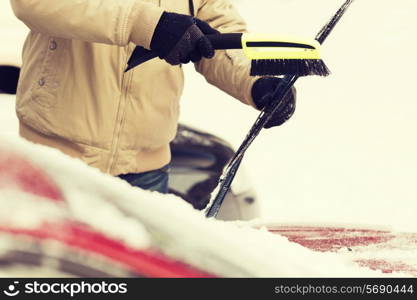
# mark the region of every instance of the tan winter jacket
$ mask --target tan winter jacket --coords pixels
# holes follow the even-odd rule
[[[169,142],[175,137],[178,119],[179,103],[183,88],[183,73],[180,66],[172,66],[159,59],[154,59],[124,74],[128,58],[137,44],[149,49],[154,30],[164,10],[190,15],[189,0],[10,0],[16,16],[31,29],[24,46],[22,71],[18,89],[16,110],[20,121],[20,135],[28,140],[57,148],[69,155],[81,159],[90,165],[113,175],[141,172],[159,168],[168,163],[170,159]],[[254,106],[250,94],[254,79],[249,77],[249,62],[239,50],[217,51],[214,59],[200,61],[196,66],[197,71],[203,74],[209,82],[245,103]],[[245,23],[228,0],[193,0],[195,15],[222,32],[242,32],[246,30]]]

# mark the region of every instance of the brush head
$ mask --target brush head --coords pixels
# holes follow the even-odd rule
[[[330,73],[329,69],[321,59],[258,59],[256,60],[252,60],[250,75],[253,76],[276,76],[283,75],[308,76],[313,75],[324,76],[328,76]]]

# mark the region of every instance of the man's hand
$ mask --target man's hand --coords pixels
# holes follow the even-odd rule
[[[254,82],[252,89],[252,97],[256,105],[259,110],[263,109],[271,100],[268,95],[272,94],[282,79],[274,77],[263,77]],[[269,128],[281,125],[291,118],[295,111],[296,105],[296,92],[293,86],[292,89],[282,101],[284,101],[284,103],[279,110],[275,112],[270,120],[263,128]]]
[[[177,65],[181,63],[185,64],[191,61],[196,62],[202,59],[202,57],[208,58],[212,58],[215,53],[214,49],[206,34],[216,34],[220,32],[212,28],[206,23],[196,18],[186,15],[181,14],[164,12],[161,17],[154,32],[150,46],[151,50],[155,51],[161,59],[165,59],[170,65]]]

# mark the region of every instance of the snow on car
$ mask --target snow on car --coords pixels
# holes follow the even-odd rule
[[[102,173],[78,160],[66,156],[57,150],[30,143],[18,138],[2,136],[0,140],[0,230],[2,239],[13,242],[1,243],[3,260],[10,261],[9,265],[19,264],[34,265],[31,261],[22,261],[22,257],[31,257],[38,262],[40,256],[52,257],[50,266],[45,266],[60,272],[68,272],[68,265],[83,269],[79,261],[69,261],[65,253],[73,251],[83,251],[102,262],[96,268],[94,262],[85,266],[92,273],[86,272],[81,275],[103,273],[114,277],[115,273],[106,273],[107,266],[114,263],[121,274],[148,276],[173,276],[186,277],[209,276],[234,277],[363,276],[382,276],[382,273],[359,267],[349,260],[332,253],[314,252],[298,244],[290,242],[286,237],[255,228],[250,224],[207,219],[201,211],[196,210],[189,204],[174,195],[164,195],[135,188],[120,179]],[[28,243],[39,245],[32,249],[42,253],[28,253]],[[58,271],[53,267],[56,260],[60,261]],[[7,274],[7,264],[0,270]]]

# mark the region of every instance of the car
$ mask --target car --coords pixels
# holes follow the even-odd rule
[[[221,277],[227,277],[360,276],[379,276],[383,274],[417,276],[417,233],[396,232],[386,228],[354,225],[294,223],[290,224],[257,220],[246,222],[227,222],[210,219],[175,195],[164,195],[132,187],[124,181],[105,174],[54,149],[31,143],[15,137],[0,136],[0,234],[0,277]],[[384,273],[373,273],[369,270],[376,270]]]

